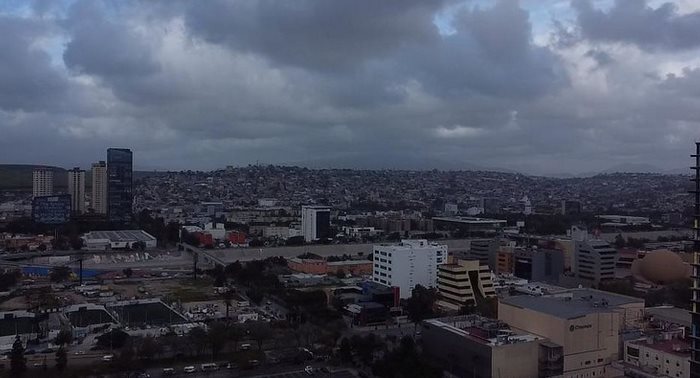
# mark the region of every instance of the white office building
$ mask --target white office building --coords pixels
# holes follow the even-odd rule
[[[574,260],[572,265],[572,269],[575,274],[576,278],[586,281],[597,286],[602,281],[615,278],[615,272],[617,256],[617,250],[604,240],[593,238],[583,229],[579,229],[574,227],[571,232],[571,236],[574,243]]]
[[[326,238],[331,237],[330,232],[330,208],[323,206],[307,206],[302,206],[302,233],[306,242],[311,242]]]
[[[373,251],[373,281],[386,286],[398,288],[400,298],[409,298],[415,286],[420,285],[426,287],[437,287],[438,277],[438,266],[447,262],[447,246],[430,242],[424,239],[402,240],[400,244],[386,245],[375,245]]]
[[[85,210],[85,171],[76,167],[68,171],[68,193],[71,197],[71,208],[72,212],[82,214]]]
[[[33,170],[33,197],[45,196],[49,196],[53,194],[53,170],[50,168],[37,168]]]
[[[101,161],[92,165],[92,189],[91,206],[95,213],[102,214],[107,214],[107,167],[105,161]]]

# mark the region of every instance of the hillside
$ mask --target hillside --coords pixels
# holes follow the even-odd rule
[[[0,190],[32,190],[32,173],[35,168],[43,166],[40,165],[0,164]],[[65,168],[55,167],[51,167],[54,172],[54,185],[55,189],[65,189],[67,186],[67,174]]]
[[[41,165],[5,164],[0,164],[0,190],[32,190],[32,171],[38,167],[45,167]],[[67,170],[60,167],[54,167],[48,166],[54,170],[54,189],[57,191],[67,190]],[[146,172],[134,171],[134,179],[138,179],[142,177],[158,174],[160,172]],[[92,180],[90,170],[86,168],[86,189],[90,189]]]

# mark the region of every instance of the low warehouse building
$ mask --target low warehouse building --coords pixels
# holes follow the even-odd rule
[[[140,249],[138,248],[149,249],[156,248],[157,244],[157,239],[153,236],[142,230],[120,230],[118,231],[92,231],[87,233],[82,236],[86,249],[91,250],[99,250],[101,251],[113,249]]]

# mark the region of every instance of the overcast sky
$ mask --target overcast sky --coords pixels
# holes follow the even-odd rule
[[[444,168],[495,167],[536,174],[601,171],[618,165],[649,164],[664,170],[678,170],[688,166],[692,142],[700,137],[700,1],[573,1],[333,0],[187,1],[166,0],[56,1],[5,0],[0,3],[0,163],[48,164],[69,167],[105,159],[107,146],[133,148],[137,169],[212,169],[252,163],[373,168]]]

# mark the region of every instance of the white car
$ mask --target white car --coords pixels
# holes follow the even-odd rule
[[[196,371],[196,367],[194,366],[187,366],[183,368],[184,373],[195,373]]]
[[[102,357],[102,361],[105,362],[112,362],[114,356],[112,355],[105,355]]]

